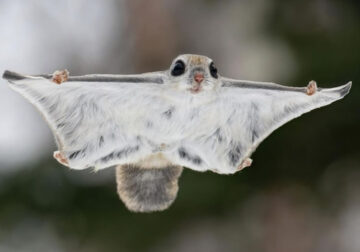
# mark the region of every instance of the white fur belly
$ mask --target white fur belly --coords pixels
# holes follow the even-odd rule
[[[161,153],[157,153],[155,154],[154,154],[147,156],[136,163],[138,165],[143,168],[147,169],[156,168],[163,168],[173,164]]]

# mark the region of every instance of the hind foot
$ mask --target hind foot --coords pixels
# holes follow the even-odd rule
[[[247,167],[251,166],[253,160],[251,158],[248,158],[244,159],[242,163],[238,166],[237,171],[239,171]]]

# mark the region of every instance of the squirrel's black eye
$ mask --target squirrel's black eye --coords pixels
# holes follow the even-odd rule
[[[185,63],[183,61],[179,60],[177,61],[176,61],[172,70],[171,73],[172,76],[177,76],[182,75],[185,71]]]
[[[215,66],[213,62],[212,61],[209,67],[210,73],[212,77],[217,78],[218,78],[217,69]]]

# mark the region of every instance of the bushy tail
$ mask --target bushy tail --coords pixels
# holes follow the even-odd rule
[[[165,210],[170,206],[175,199],[178,191],[178,180],[182,172],[183,167],[177,166],[169,166],[162,168],[157,168],[147,169],[134,165],[123,165],[116,167],[117,190],[120,197],[129,210],[136,212],[149,212]]]

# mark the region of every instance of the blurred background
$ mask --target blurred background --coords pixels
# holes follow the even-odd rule
[[[9,89],[4,80],[0,81],[0,251],[90,251],[248,251],[285,252],[320,251],[345,252],[360,251],[360,45],[360,2],[348,0],[283,1],[279,0],[227,1],[204,0],[198,1],[163,0],[149,1],[128,0],[84,1],[1,0],[0,5],[0,73],[7,69],[30,74],[47,73],[66,68],[74,75],[97,73],[137,73],[167,69],[174,57],[182,53],[194,53],[206,55],[214,59],[221,75],[235,78],[274,82],[288,85],[305,86],[313,78],[322,87],[333,87],[353,80],[353,86],[349,95],[343,100],[305,115],[287,124],[276,131],[261,144],[253,156],[253,165],[237,174],[228,176],[184,170],[177,199],[168,211],[149,214],[135,214],[128,211],[116,194],[114,168],[95,173],[91,170],[77,171],[61,166],[51,156],[56,147],[49,129],[37,111],[19,95]]]

